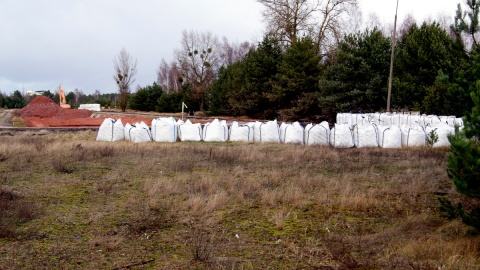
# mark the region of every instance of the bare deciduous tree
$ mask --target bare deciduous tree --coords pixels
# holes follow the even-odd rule
[[[309,32],[312,28],[314,13],[317,11],[319,3],[305,0],[256,0],[262,4],[265,8],[262,14],[267,25],[267,31],[278,39],[281,44],[290,45],[297,41],[298,36],[306,33],[310,34]]]
[[[192,93],[194,97],[200,103],[200,110],[203,110],[205,94],[208,88],[214,80],[216,76],[220,61],[219,55],[220,53],[218,38],[211,33],[211,32],[199,33],[192,30],[188,32],[184,30],[182,33],[181,49],[176,51],[176,56],[182,76],[182,80],[187,83],[190,83],[192,87]]]
[[[77,88],[75,88],[74,91],[75,99],[74,103],[79,104],[83,102],[84,95],[83,91]]]
[[[157,83],[166,93],[173,92],[178,92],[181,88],[181,81],[180,83],[181,73],[179,69],[177,62],[173,61],[169,64],[163,58],[157,72]]]
[[[228,66],[242,59],[250,50],[254,48],[254,45],[247,41],[240,43],[230,43],[226,37],[223,37],[223,42],[221,45],[221,52],[220,56],[221,60],[221,65]]]
[[[125,112],[130,92],[130,85],[135,81],[134,77],[137,72],[137,61],[133,59],[127,51],[123,48],[117,56],[113,61],[114,65],[115,73],[113,77],[118,86],[119,92],[119,104],[122,111]]]
[[[358,4],[358,0],[256,0],[260,3],[264,5],[265,9],[263,15],[266,22],[268,32],[273,35],[283,44],[287,46],[293,44],[299,37],[307,35],[313,39],[316,45],[318,54],[323,54],[343,36],[344,32],[344,26],[346,22],[346,15],[354,12]]]

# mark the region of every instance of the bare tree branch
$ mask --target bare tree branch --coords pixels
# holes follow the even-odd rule
[[[128,98],[130,91],[130,86],[135,80],[134,76],[137,74],[137,61],[133,59],[127,51],[123,48],[117,56],[113,61],[114,65],[115,73],[113,77],[118,86],[120,98],[120,106],[123,112],[125,110],[128,102]]]
[[[192,30],[188,33],[185,29],[182,33],[181,49],[176,51],[176,58],[178,62],[182,77],[184,81],[191,84],[193,89],[193,93],[200,104],[200,110],[203,110],[205,92],[211,84],[215,78],[219,67],[220,59],[219,57],[220,53],[218,38],[210,32],[203,33],[199,33]]]
[[[310,36],[316,44],[318,54],[325,54],[344,34],[347,21],[347,15],[351,14],[355,16],[354,12],[358,4],[357,0],[256,0],[265,7],[263,14],[264,19],[267,24],[267,32],[274,36],[285,46],[289,46],[297,41],[300,36]]]

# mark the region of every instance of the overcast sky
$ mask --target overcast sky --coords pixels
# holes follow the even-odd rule
[[[124,47],[138,62],[138,73],[133,87],[151,85],[156,79],[156,73],[161,59],[172,60],[174,49],[179,48],[182,30],[192,30],[203,32],[210,31],[221,39],[224,35],[231,42],[251,41],[255,43],[262,39],[264,27],[261,15],[262,6],[254,0],[138,0],[134,1],[112,0],[0,0],[0,91],[8,94],[16,90],[56,90],[60,83],[67,93],[77,88],[90,95],[97,89],[102,93],[111,93],[117,91],[113,77],[113,60]],[[399,0],[398,20],[400,24],[407,14],[411,14],[420,22],[429,18],[435,19],[442,13],[453,18],[458,3],[466,0]],[[371,13],[376,14],[382,24],[393,25],[396,0],[358,0],[365,21]]]

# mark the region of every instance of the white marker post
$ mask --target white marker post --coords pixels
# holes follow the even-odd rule
[[[184,108],[187,108],[188,110],[188,108],[184,102],[182,102],[182,122],[183,120]]]

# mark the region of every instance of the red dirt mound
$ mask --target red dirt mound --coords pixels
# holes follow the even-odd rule
[[[33,100],[26,106],[19,111],[20,115],[24,117],[34,117],[49,118],[62,113],[62,108],[52,100],[50,98],[43,96],[38,96]]]
[[[44,96],[38,96],[33,100],[25,107],[19,111],[20,115],[24,117],[55,118],[65,120],[79,118],[87,118],[91,116],[92,112],[87,110],[68,109],[64,109],[57,104],[49,98]]]

